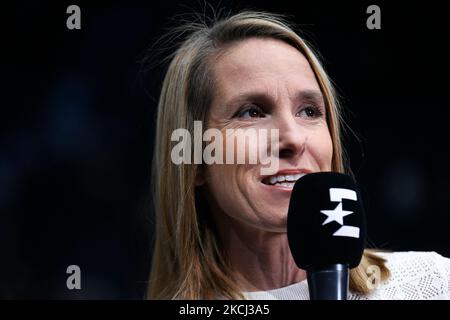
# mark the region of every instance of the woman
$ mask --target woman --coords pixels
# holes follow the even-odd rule
[[[237,299],[300,299],[308,297],[305,271],[296,267],[288,246],[286,232],[286,220],[290,193],[293,183],[304,174],[323,171],[348,172],[340,137],[341,124],[340,111],[331,82],[310,47],[278,16],[256,12],[242,12],[209,26],[193,24],[182,28],[192,32],[176,51],[169,66],[160,95],[154,156],[154,198],[156,209],[156,235],[148,295],[151,299],[212,299],[216,298]],[[446,298],[448,293],[450,266],[449,260],[434,253],[403,253],[379,254],[366,250],[359,266],[351,271],[350,278],[351,299],[398,298],[407,291],[400,289],[412,279],[418,280],[422,275],[413,272],[428,267],[423,276],[435,279],[431,295],[429,288],[417,288],[415,297]],[[174,164],[172,132],[180,127],[194,133],[194,121],[201,121],[204,130],[214,128],[223,133],[223,141],[217,144],[229,150],[227,129],[242,129],[240,135],[249,130],[278,130],[278,140],[275,148],[279,169],[269,175],[262,174],[263,163]],[[255,149],[233,150],[244,153],[246,160]],[[411,265],[413,271],[404,271]],[[190,148],[191,156],[195,148]]]

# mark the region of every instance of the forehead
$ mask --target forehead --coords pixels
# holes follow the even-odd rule
[[[246,90],[263,90],[270,91],[282,89],[288,92],[294,92],[300,90],[320,90],[313,72],[307,60],[300,51],[288,44],[282,41],[274,39],[267,39],[253,38],[240,41],[225,50],[216,60],[213,66],[214,74],[219,95],[229,95]]]

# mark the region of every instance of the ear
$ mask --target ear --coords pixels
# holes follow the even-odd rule
[[[202,166],[197,166],[195,181],[195,186],[198,187],[204,185],[205,181],[205,176],[204,167]]]

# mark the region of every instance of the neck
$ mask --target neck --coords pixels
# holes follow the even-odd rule
[[[286,232],[272,232],[266,231],[238,222],[226,215],[221,215],[220,221],[218,221],[219,231],[224,248],[242,290],[247,292],[268,290],[287,286],[301,281],[306,278],[306,274],[304,270],[298,268],[294,261],[289,248]]]

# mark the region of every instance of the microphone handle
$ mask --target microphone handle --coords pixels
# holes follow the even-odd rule
[[[349,283],[348,269],[348,265],[340,264],[334,264],[318,267],[310,267],[307,271],[307,279],[310,297],[311,300],[347,300]]]

